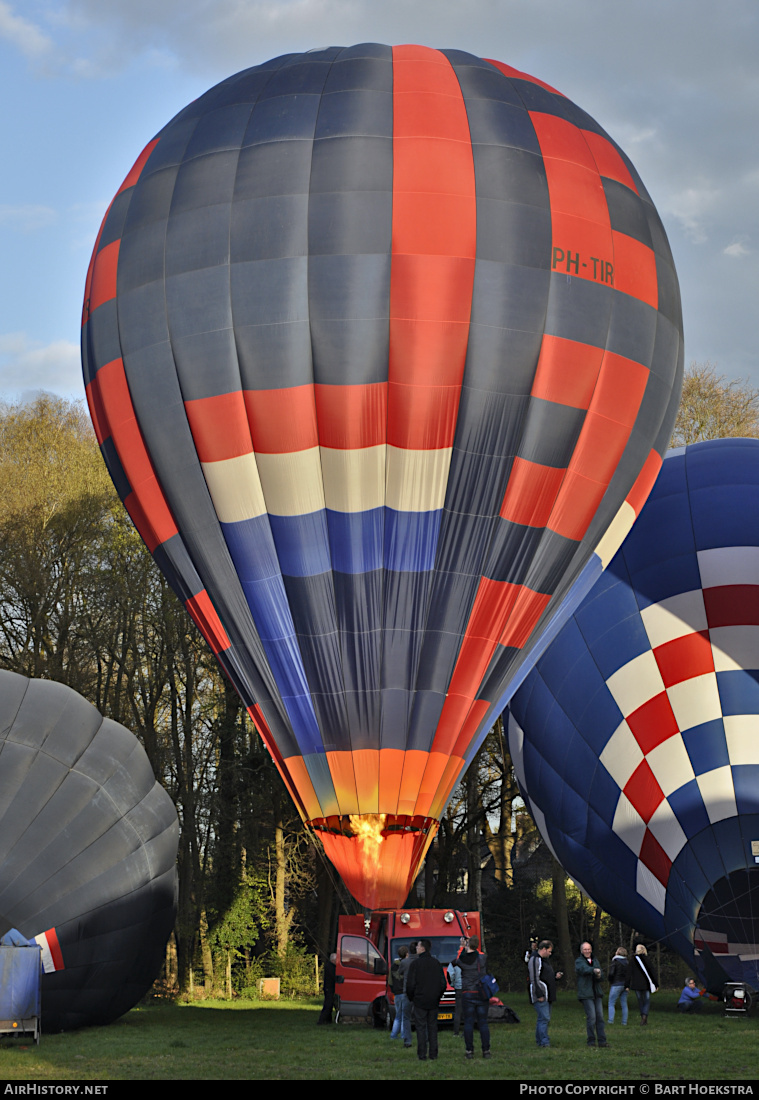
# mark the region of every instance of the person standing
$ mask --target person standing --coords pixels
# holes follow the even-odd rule
[[[442,963],[431,954],[431,942],[427,939],[418,940],[416,960],[409,970],[406,986],[406,992],[409,1000],[413,1005],[413,1018],[417,1034],[417,1052],[419,1060],[435,1060],[438,1056],[438,1039],[437,1020],[440,1000],[447,986]]]
[[[601,983],[603,979],[603,970],[593,956],[593,946],[588,940],[580,944],[580,954],[575,963],[577,986],[577,996],[585,1009],[586,1022],[587,1044],[592,1047],[597,1043],[600,1048],[608,1045],[605,1033]]]
[[[461,1033],[461,1027],[463,1015],[462,982],[461,970],[455,966],[453,961],[448,964],[447,971],[448,979],[454,990],[455,996],[455,1002],[453,1022],[453,1036],[458,1038]],[[462,938],[461,944],[464,945],[466,941]]]
[[[536,952],[528,957],[528,970],[531,1000],[536,1013],[536,1044],[540,1047],[550,1047],[548,1032],[551,1015],[551,1005],[556,1001],[556,979],[563,977],[562,972],[555,973],[549,960],[553,950],[553,944],[549,939],[537,942]]]
[[[650,1005],[650,996],[657,988],[650,973],[646,947],[642,944],[637,944],[635,954],[630,965],[631,969],[629,986],[636,994],[641,1020],[641,1025],[647,1025]]]
[[[404,1044],[411,1045],[411,1035],[409,1014],[406,1009],[407,997],[404,991],[405,977],[405,971],[402,966],[408,955],[408,947],[403,945],[398,948],[398,956],[393,962],[390,973],[390,986],[394,996],[395,1015],[390,1035],[391,1040],[402,1036]],[[404,1018],[406,1023],[405,1030],[403,1026]]]
[[[412,942],[406,950],[405,956],[400,960],[399,973],[402,984],[402,991],[403,995],[401,1006],[400,1032],[405,1048],[410,1048],[412,1044],[412,1038],[411,1021],[412,1007],[407,995],[408,974],[411,966],[416,960],[416,942]]]
[[[466,1058],[470,1059],[474,1057],[473,1038],[475,1017],[479,1029],[483,1058],[491,1058],[488,1018],[489,1000],[480,983],[480,978],[487,974],[487,956],[479,950],[479,938],[475,935],[470,937],[454,962],[454,966],[459,967],[462,975],[462,996],[464,1012],[464,1033]]]
[[[615,1007],[618,1001],[621,1007],[622,1019],[622,1026],[626,1026],[628,1022],[627,992],[629,981],[629,961],[627,957],[627,950],[621,945],[617,949],[609,970],[608,978],[610,987],[608,1001],[608,1023],[613,1025],[615,1017]]]
[[[334,951],[328,957],[324,965],[323,990],[323,1005],[317,1023],[319,1025],[332,1024],[336,982],[336,962],[337,956]]]

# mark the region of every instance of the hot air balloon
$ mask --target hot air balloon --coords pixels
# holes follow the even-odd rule
[[[630,161],[591,117],[547,85],[506,65],[453,50],[365,44],[282,56],[225,79],[182,111],[145,147],[105,215],[87,278],[82,337],[84,375],[93,422],[113,480],[140,533],[239,692],[302,815],[358,900],[370,908],[403,903],[452,790],[572,584],[597,573],[629,529],[657,473],[678,403],[682,363],[680,294],[669,248],[656,210]]]
[[[509,742],[520,786],[536,823],[563,867],[603,908],[651,938],[668,942],[714,990],[728,979],[759,984],[759,439],[724,439],[670,451],[644,510],[612,563],[525,680],[510,704]]]
[[[31,680],[6,670],[0,675],[0,933],[13,928],[42,948],[42,1029],[48,1032],[109,1023],[134,1006],[152,985],[160,970],[176,913],[177,814],[168,795],[155,779],[143,747],[126,728],[105,717],[70,687],[51,681]]]

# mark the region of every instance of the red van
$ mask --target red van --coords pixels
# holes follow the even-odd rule
[[[394,1017],[394,998],[389,985],[389,971],[401,945],[408,946],[420,939],[431,940],[431,953],[445,966],[459,954],[462,937],[481,936],[480,914],[440,909],[374,910],[367,919],[362,916],[344,916],[339,919],[336,955],[336,993],[338,1004],[338,1021],[342,1018],[365,1018],[378,1027],[390,1026]],[[449,985],[441,1000],[438,1021],[452,1021],[455,998],[454,990]]]

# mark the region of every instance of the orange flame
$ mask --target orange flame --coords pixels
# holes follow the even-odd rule
[[[365,867],[373,869],[375,879],[379,868],[380,850],[385,838],[381,835],[387,819],[387,814],[366,814],[364,815],[349,815],[350,825],[357,840],[361,851],[361,857]]]

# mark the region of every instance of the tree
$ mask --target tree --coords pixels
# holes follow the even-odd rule
[[[710,362],[701,363],[693,362],[685,372],[682,397],[671,441],[673,447],[686,445],[702,440],[730,437],[759,437],[759,391],[750,386],[746,380],[727,380],[724,375],[718,374],[716,366]]]
[[[57,679],[89,697],[92,684],[93,663],[89,640],[80,623],[86,602],[84,581],[100,567],[103,540],[108,538],[108,516],[118,500],[105,470],[91,426],[81,405],[42,394],[32,405],[16,405],[0,408],[0,591],[3,599],[0,620],[0,665],[27,676]]]

